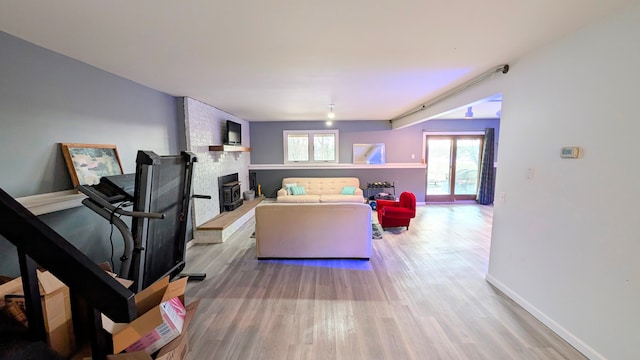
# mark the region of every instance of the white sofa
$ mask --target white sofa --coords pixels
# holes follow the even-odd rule
[[[255,210],[256,227],[255,232],[257,257],[261,259],[270,258],[354,258],[367,260],[371,257],[372,241],[371,209],[367,204],[347,203],[309,203],[291,204],[273,202],[259,204]]]
[[[284,178],[282,182],[282,188],[277,191],[277,201],[283,203],[342,203],[346,202],[353,203],[365,203],[363,191],[360,187],[359,179],[354,177],[304,177],[300,178]],[[303,195],[294,195],[287,190],[287,185],[297,185],[303,187],[306,193]],[[354,188],[353,194],[343,194],[344,187]]]

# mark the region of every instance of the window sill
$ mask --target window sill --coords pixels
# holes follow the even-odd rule
[[[315,163],[313,164],[250,164],[248,168],[251,170],[278,170],[301,169],[425,169],[427,165],[419,163],[398,163],[376,164],[361,164],[339,163],[323,163],[321,164]]]
[[[35,215],[40,215],[78,207],[82,205],[82,200],[87,197],[75,190],[68,190],[64,191],[42,194],[35,195],[18,198],[15,199]]]

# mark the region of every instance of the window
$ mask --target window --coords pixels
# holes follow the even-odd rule
[[[338,162],[338,130],[297,131],[291,131],[287,130],[283,132],[284,144],[284,163],[296,163],[329,162]]]

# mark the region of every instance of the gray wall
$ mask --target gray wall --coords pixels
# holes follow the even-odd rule
[[[184,132],[177,120],[176,101],[173,97],[138,84],[0,32],[0,147],[0,188],[14,197],[18,197],[72,189],[72,184],[59,147],[60,142],[116,144],[125,172],[135,172],[135,157],[138,149],[152,150],[161,155],[176,153],[184,148]],[[105,220],[84,207],[80,207],[40,217],[73,244],[96,261],[104,261],[110,256],[109,227]],[[19,274],[14,246],[4,239],[0,239],[0,274],[15,275]],[[113,239],[117,258],[123,241],[116,230]]]
[[[419,163],[423,156],[423,131],[478,131],[490,127],[496,128],[496,151],[499,137],[499,119],[482,120],[433,120],[398,130],[392,130],[389,121],[334,121],[334,125],[330,128],[339,130],[339,163],[352,163],[352,145],[359,143],[385,143],[386,163]],[[366,186],[367,182],[382,181],[396,182],[396,193],[410,191],[415,193],[419,201],[424,201],[426,176],[425,169],[394,169],[312,169],[292,170],[288,169],[264,170],[253,170],[264,194],[268,197],[275,197],[283,177],[312,176],[351,176],[360,178],[361,186]],[[251,122],[251,130],[252,164],[283,164],[283,130],[320,130],[328,128],[323,121],[299,121],[297,122]],[[416,158],[411,158],[412,153]]]

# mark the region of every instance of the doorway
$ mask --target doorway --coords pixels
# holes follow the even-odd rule
[[[475,200],[477,195],[484,136],[477,134],[453,135],[433,135],[427,134],[425,139],[426,149],[425,157],[427,166],[426,197],[426,202],[451,202],[469,200]]]

